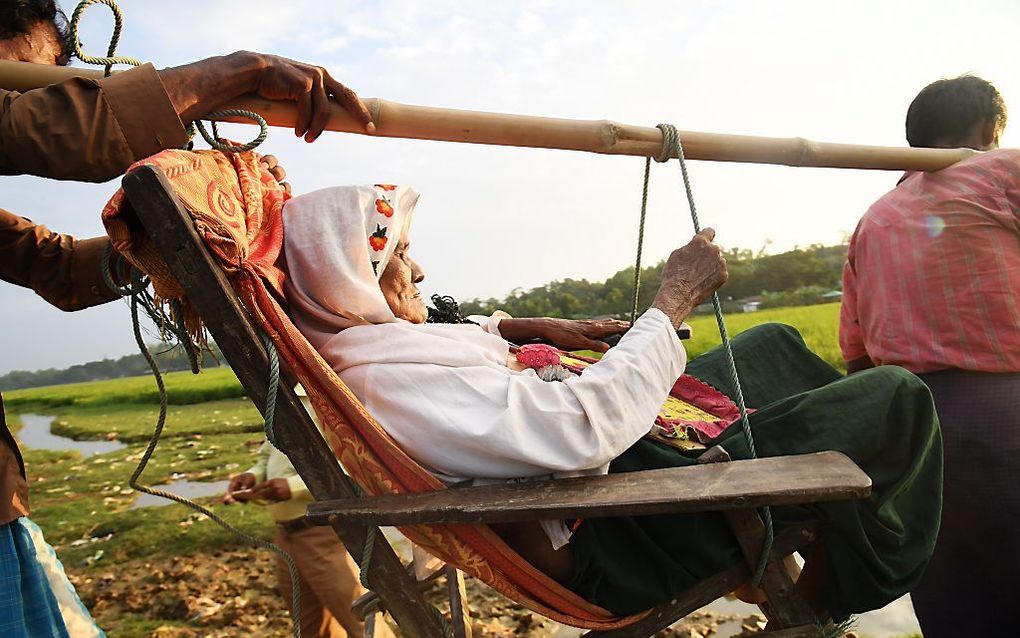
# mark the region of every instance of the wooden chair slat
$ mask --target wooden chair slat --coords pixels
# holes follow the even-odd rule
[[[379,496],[368,498],[319,501],[309,506],[308,515],[315,523],[328,524],[332,516],[358,524],[381,525],[409,525],[423,523],[480,523],[517,522],[559,518],[621,516],[742,509],[764,506],[862,498],[870,492],[871,479],[848,458],[839,452],[826,451],[812,454],[661,469],[601,476],[524,482],[451,489],[423,493]]]

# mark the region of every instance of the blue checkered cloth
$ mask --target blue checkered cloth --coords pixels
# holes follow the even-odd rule
[[[30,529],[19,519],[0,527],[0,636],[7,638],[70,638],[55,597],[31,536]]]

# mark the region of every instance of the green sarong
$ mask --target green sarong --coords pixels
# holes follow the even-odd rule
[[[936,414],[928,388],[914,375],[898,367],[884,366],[845,377],[808,350],[799,334],[787,325],[765,324],[738,335],[732,342],[747,406],[757,408],[750,418],[759,457],[837,450],[847,454],[869,475],[874,485],[868,499],[771,508],[776,528],[814,518],[820,523],[828,563],[825,599],[834,619],[884,606],[909,591],[917,583],[934,548],[941,514],[942,447]],[[619,614],[636,613],[672,599],[678,593],[744,559],[722,513],[710,513],[586,519],[571,538],[576,571],[568,586],[586,599]],[[697,454],[688,454],[644,438],[611,463],[610,473],[693,465]],[[689,362],[686,372],[709,383],[727,395],[734,395],[724,354],[719,347]],[[739,423],[735,423],[716,439],[736,460],[750,457]]]

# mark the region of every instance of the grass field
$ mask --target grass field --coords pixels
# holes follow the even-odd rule
[[[52,432],[78,440],[116,439],[126,444],[124,449],[83,459],[77,452],[25,449],[33,514],[80,587],[92,597],[87,601],[110,635],[131,637],[213,635],[193,632],[212,620],[196,621],[194,609],[214,575],[197,577],[193,594],[176,593],[180,600],[167,598],[171,579],[187,578],[187,570],[216,564],[218,555],[234,563],[234,571],[251,567],[250,578],[258,580],[257,595],[242,583],[220,597],[254,597],[258,618],[269,617],[264,635],[283,635],[281,630],[269,629],[282,604],[272,591],[271,559],[242,547],[239,541],[209,520],[179,505],[129,509],[137,494],[126,485],[150,437],[158,410],[158,396],[151,376],[11,391],[3,396],[11,425],[17,429],[20,414],[31,413],[55,416]],[[164,437],[141,480],[143,484],[159,484],[175,478],[203,481],[223,480],[250,467],[263,438],[260,415],[247,400],[230,369],[213,368],[196,375],[183,371],[166,375],[170,407]],[[757,324],[774,321],[791,324],[802,332],[809,346],[834,365],[841,365],[836,339],[838,303],[727,316],[731,335]],[[215,497],[198,500],[244,530],[265,538],[272,537],[273,524],[260,506],[221,506]],[[692,357],[718,344],[718,332],[712,315],[692,318],[693,338],[685,344]],[[143,592],[153,591],[168,600],[150,608]],[[109,583],[122,577],[141,581],[115,591]],[[263,626],[250,618],[233,621],[239,627]],[[214,635],[248,635],[242,630]]]
[[[104,381],[78,383],[10,391],[4,394],[4,402],[9,410],[22,412],[67,406],[83,407],[88,406],[130,404],[158,404],[158,394],[155,383],[149,375]],[[188,372],[175,372],[164,375],[170,403],[178,405],[194,404],[219,399],[244,397],[244,393],[233,371],[225,367],[204,369],[199,376]]]
[[[769,309],[751,313],[737,313],[726,315],[725,320],[728,334],[732,336],[756,325],[772,322],[788,324],[798,329],[808,346],[823,359],[836,368],[845,371],[845,364],[840,353],[838,342],[839,303],[824,304],[798,307]],[[714,315],[700,315],[688,319],[687,323],[692,326],[693,337],[684,343],[690,358],[694,357],[721,343],[717,324]]]

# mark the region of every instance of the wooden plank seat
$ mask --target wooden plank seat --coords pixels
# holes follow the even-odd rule
[[[486,522],[539,520],[554,517],[591,517],[724,510],[744,552],[747,563],[730,567],[655,609],[638,622],[619,629],[586,634],[632,638],[650,635],[744,583],[757,563],[763,532],[755,507],[864,497],[869,492],[869,479],[843,455],[830,452],[586,478],[455,489],[412,495],[391,495],[359,499],[353,481],[343,472],[294,391],[292,378],[284,366],[275,412],[277,446],[287,454],[318,503],[310,507],[312,516],[331,525],[357,562],[368,534],[378,525],[435,522]],[[269,358],[254,324],[216,261],[208,254],[187,212],[160,169],[143,165],[124,177],[122,184],[129,204],[199,314],[256,407],[265,412]],[[382,607],[391,613],[405,636],[441,638],[444,630],[413,580],[386,540],[378,533],[369,570],[369,579]],[[781,564],[782,557],[809,544],[815,537],[810,525],[782,530],[777,536],[761,583],[770,603],[764,610],[770,621],[770,636],[821,636],[809,609]],[[456,635],[466,635],[462,622],[453,628]]]
[[[783,505],[862,498],[869,494],[871,483],[870,478],[842,453],[828,451],[811,454],[689,466],[609,475],[467,487],[420,493],[318,501],[308,507],[308,516],[315,523],[328,525],[330,516],[341,515],[350,522],[361,525],[411,525],[425,523],[501,523],[577,517],[631,516],[755,508],[767,505]]]

